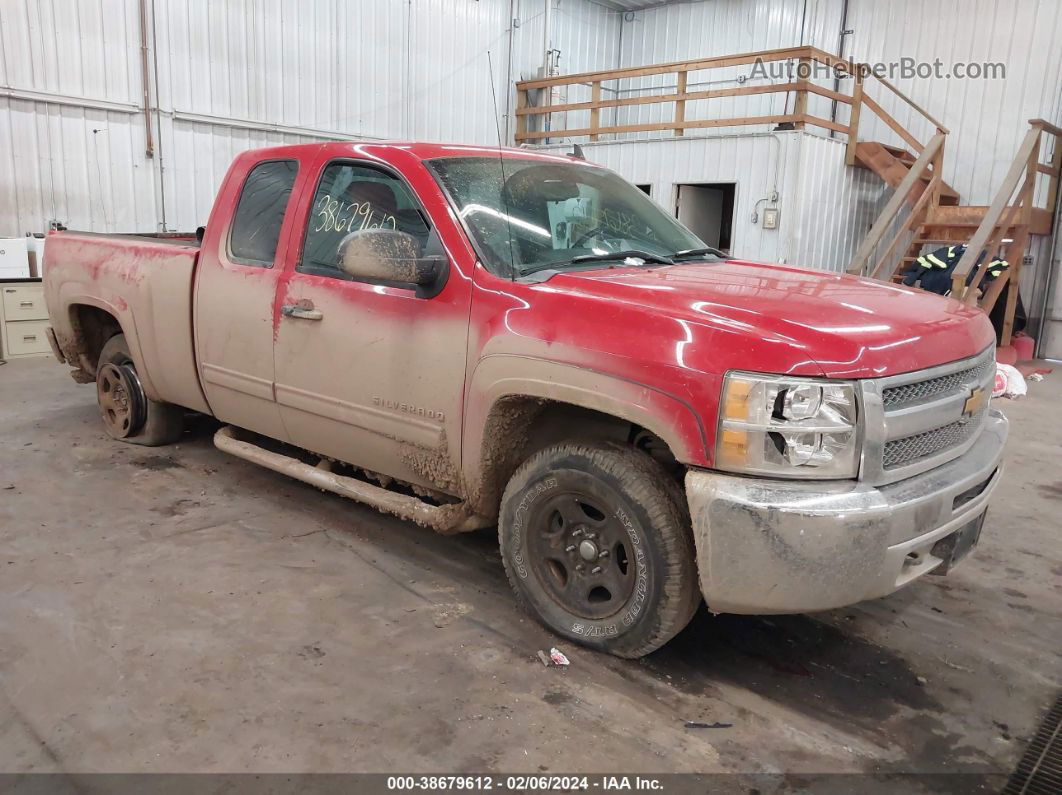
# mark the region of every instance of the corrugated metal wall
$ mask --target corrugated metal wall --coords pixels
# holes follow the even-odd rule
[[[752,52],[810,44],[820,45],[832,37],[834,41],[825,49],[834,50],[839,23],[840,4],[829,0],[714,0],[710,2],[679,4],[634,12],[625,16],[621,62],[624,67]],[[765,94],[686,102],[686,119],[699,119],[750,117],[782,114],[786,108],[792,111],[796,98],[782,94]],[[758,79],[753,76],[753,66],[747,65],[688,73],[688,90],[711,90],[763,83],[788,81]],[[617,119],[619,124],[653,123],[672,120],[674,111],[673,104],[657,104],[621,109]],[[620,96],[635,96],[676,89],[674,76],[664,75],[617,81]],[[813,96],[808,105],[813,113],[829,115],[829,101]],[[637,137],[660,137],[661,133],[640,133]]]
[[[1062,121],[1062,4],[1056,0],[939,0],[928,14],[925,0],[891,0],[887,3],[852,0],[850,7],[851,51],[859,61],[892,61],[904,55],[927,63],[939,58],[947,68],[954,62],[998,62],[1006,65],[1006,80],[895,78],[892,82],[950,129],[944,177],[968,204],[988,204],[1016,153],[1030,118],[1044,118],[1058,125]],[[932,130],[910,108],[877,86],[872,93],[892,115],[924,141]],[[886,141],[897,140],[874,118],[867,127],[860,126],[863,138]]]
[[[805,133],[802,137],[801,159],[795,184],[782,199],[788,199],[790,212],[797,212],[798,248],[790,263],[842,272],[850,264],[857,248],[870,229],[891,193],[872,172],[862,169],[849,169],[844,166],[845,144],[841,141]]]
[[[1058,235],[1054,241],[1055,246],[1052,256],[1053,277],[1048,285],[1048,278],[1044,276],[1039,302],[1034,303],[1033,313],[1039,315],[1044,293],[1047,293],[1046,311],[1043,315],[1041,328],[1038,332],[1039,346],[1038,355],[1047,358],[1062,360],[1062,273],[1059,268],[1062,263],[1062,235]]]
[[[234,153],[250,147],[344,137],[407,138],[492,143],[505,133],[513,80],[534,75],[542,60],[542,0],[147,0],[151,99],[155,157],[147,157],[140,49],[139,0],[0,0],[0,236],[43,230],[55,218],[74,228],[115,231],[193,228],[206,220],[212,197]],[[553,18],[553,46],[561,51],[561,66],[569,72],[618,64],[621,13],[589,0],[559,0]]]

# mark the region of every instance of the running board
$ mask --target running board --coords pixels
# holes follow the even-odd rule
[[[292,457],[267,450],[250,442],[237,438],[235,429],[231,426],[219,428],[214,437],[214,444],[220,450],[327,491],[364,503],[383,511],[433,529],[444,534],[453,534],[491,526],[493,522],[473,514],[464,503],[433,505],[418,498],[394,492],[357,479],[332,472],[329,459],[322,459],[315,467]]]

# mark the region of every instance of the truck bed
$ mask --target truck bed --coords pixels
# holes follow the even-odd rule
[[[45,297],[57,343],[69,363],[94,378],[93,324],[106,321],[102,312],[114,318],[125,335],[147,396],[198,411],[209,411],[199,383],[194,351],[193,318],[194,275],[200,249],[194,234],[134,235],[62,231],[49,234],[45,264]]]
[[[103,233],[75,230],[63,230],[60,234],[74,236],[80,238],[96,238],[130,240],[140,240],[152,243],[159,243],[167,245],[190,246],[198,248],[199,242],[195,232],[169,232],[119,233]]]

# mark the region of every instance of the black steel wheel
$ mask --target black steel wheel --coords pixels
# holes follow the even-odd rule
[[[614,615],[628,602],[635,586],[635,568],[631,563],[631,539],[615,514],[607,511],[609,495],[602,493],[592,478],[583,478],[582,488],[559,493],[535,507],[534,513],[528,517],[528,538],[529,564],[540,583],[558,603],[574,615],[595,619]]]
[[[550,629],[574,641],[627,657],[638,657],[657,649],[686,626],[700,601],[692,536],[681,492],[659,464],[640,450],[613,443],[574,443],[551,446],[533,455],[513,476],[503,496],[499,520],[499,539],[507,574],[520,603]]]

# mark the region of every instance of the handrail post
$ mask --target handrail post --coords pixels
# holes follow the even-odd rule
[[[928,143],[895,190],[870,231],[859,247],[847,272],[851,274],[863,274],[865,267],[904,203],[908,201],[914,188],[926,171],[930,162],[943,143],[943,134],[937,133]]]
[[[967,277],[985,246],[989,242],[1021,179],[1028,169],[1030,156],[1039,144],[1040,130],[1032,126],[1027,133],[1003,181],[979,226],[970,239],[965,252],[952,271],[952,297],[960,298],[965,294]]]
[[[600,80],[591,83],[591,102],[596,105],[590,109],[590,130],[598,130],[600,126],[600,108],[596,106],[601,100],[602,86]],[[591,142],[599,141],[599,135],[593,132],[589,137]]]
[[[793,129],[802,130],[805,128],[805,123],[802,118],[807,115],[808,93],[807,89],[801,89],[796,92],[796,99],[794,107],[794,114],[802,120],[795,121]],[[805,81],[810,82],[811,74],[811,59],[808,57],[801,57],[798,62],[797,81]],[[801,78],[801,71],[808,76],[805,78]]]
[[[1055,143],[1050,167],[1052,172],[1049,178],[1046,208],[1049,212],[1054,213],[1058,196],[1059,190],[1060,173],[1062,173],[1062,137],[1055,135],[1054,139]],[[1043,137],[1041,133],[1041,141]]]
[[[932,162],[933,175],[938,178],[934,184],[929,205],[931,207],[936,207],[940,205],[940,199],[943,183],[944,151],[946,143],[947,135],[942,129],[938,128],[937,133],[943,136],[940,146]]]
[[[516,114],[516,122],[515,135],[514,139],[516,143],[521,143],[528,130],[528,122],[529,116],[526,115]],[[519,110],[528,107],[528,89],[521,89],[518,85],[516,93],[516,109]]]
[[[1024,197],[1022,209],[1022,229],[1006,252],[1009,263],[1009,286],[1000,343],[1003,347],[1011,344],[1014,320],[1019,294],[1022,263],[1028,244],[1035,198],[1036,179],[1042,136],[1042,128],[1026,164],[1026,179],[1028,187]],[[991,252],[985,258],[985,268]]]
[[[861,109],[863,102],[863,76],[862,69],[857,68],[855,72],[849,123],[848,137],[846,149],[846,164],[854,167],[856,160],[856,149],[858,142],[858,133]]]
[[[682,70],[677,73],[677,83],[676,92],[679,96],[687,94],[688,77],[688,71]],[[676,100],[674,112],[674,122],[678,125],[685,121],[686,100]],[[676,126],[674,132],[676,136],[684,136],[684,130],[682,126]]]

